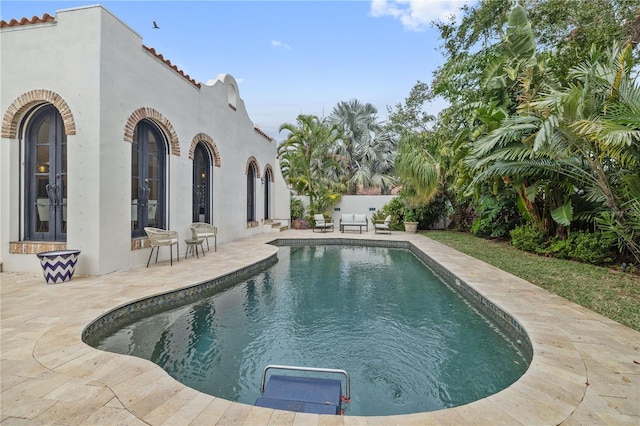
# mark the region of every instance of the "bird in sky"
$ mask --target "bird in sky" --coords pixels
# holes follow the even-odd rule
[[[151,28],[155,29],[157,29],[161,28],[157,25],[156,21],[153,21],[153,27]]]

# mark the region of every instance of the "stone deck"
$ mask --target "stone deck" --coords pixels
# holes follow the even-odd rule
[[[205,257],[182,259],[171,267],[169,261],[98,277],[75,277],[68,283],[47,286],[41,274],[0,273],[1,365],[0,422],[4,425],[24,424],[89,425],[240,425],[457,425],[461,424],[512,425],[640,425],[640,333],[537,287],[529,283],[422,236],[397,232],[390,234],[323,233],[290,230],[218,245],[218,252],[207,252]],[[99,351],[82,342],[81,334],[86,325],[105,312],[131,301],[194,284],[228,273],[265,258],[277,251],[277,247],[265,243],[277,238],[338,238],[408,240],[442,264],[481,294],[517,319],[527,332],[532,342],[534,354],[530,368],[516,383],[495,395],[457,408],[401,416],[371,417],[315,415],[274,410],[236,403],[204,394],[178,383],[155,364],[138,358]]]

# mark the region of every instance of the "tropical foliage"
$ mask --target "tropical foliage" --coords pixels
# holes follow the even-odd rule
[[[376,186],[387,192],[395,184],[402,184],[401,197],[387,209],[398,224],[409,211],[425,219],[454,207],[454,224],[479,236],[513,238],[515,244],[525,244],[535,235],[535,251],[547,255],[600,263],[615,255],[619,261],[640,263],[640,86],[638,81],[640,28],[640,5],[628,0],[518,0],[484,0],[462,6],[462,19],[436,22],[445,63],[435,72],[430,86],[419,80],[404,101],[389,109],[387,125],[379,124],[374,107],[354,100],[339,103],[327,120],[300,115],[297,125],[282,125],[290,132],[280,151],[284,176],[296,192],[311,196],[314,211],[341,193],[353,193],[360,186]],[[449,104],[435,117],[428,112],[429,103],[442,98]]]
[[[311,115],[299,115],[295,124],[287,123],[280,126],[280,132],[286,131],[286,138],[279,147],[279,157],[284,178],[295,193],[310,196],[310,213],[323,213],[340,199],[341,194],[354,194],[361,188],[378,187],[383,194],[388,194],[396,184],[394,173],[394,159],[396,151],[396,140],[378,121],[376,108],[370,104],[363,104],[353,99],[347,102],[340,102],[333,110],[330,116],[324,119]]]
[[[382,193],[388,193],[395,185],[393,170],[396,144],[390,133],[386,131],[377,119],[377,109],[370,103],[363,104],[355,99],[345,102],[340,102],[333,110],[329,118],[329,122],[337,126],[342,132],[342,138],[340,142],[333,146],[332,152],[341,159],[346,172],[345,179],[349,194],[355,194],[359,188],[377,187],[381,189]]]
[[[309,196],[310,204],[310,215],[318,212],[322,213],[339,200],[342,188],[340,177],[344,175],[343,164],[337,156],[332,154],[332,147],[342,139],[342,133],[336,125],[330,125],[327,121],[311,115],[298,115],[296,124],[286,123],[280,126],[280,131],[287,130],[289,135],[279,147],[279,156],[282,172],[285,180],[297,194]]]

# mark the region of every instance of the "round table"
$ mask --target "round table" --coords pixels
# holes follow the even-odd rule
[[[201,238],[197,239],[188,239],[184,240],[187,246],[187,248],[185,254],[185,259],[190,252],[193,256],[193,254],[195,250],[195,254],[199,259],[198,247],[199,245],[202,250],[203,256],[205,256],[203,245],[204,238]]]

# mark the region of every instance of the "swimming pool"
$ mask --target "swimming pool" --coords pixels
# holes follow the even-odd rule
[[[408,251],[373,247],[316,246],[310,247],[280,248],[278,263],[243,282],[186,306],[177,307],[137,321],[100,338],[95,347],[150,359],[187,385],[222,398],[252,404],[258,396],[261,368],[270,363],[344,368],[352,375],[352,400],[347,415],[386,415],[427,411],[460,405],[493,394],[517,380],[528,367],[527,357],[516,342],[439,279]]]

